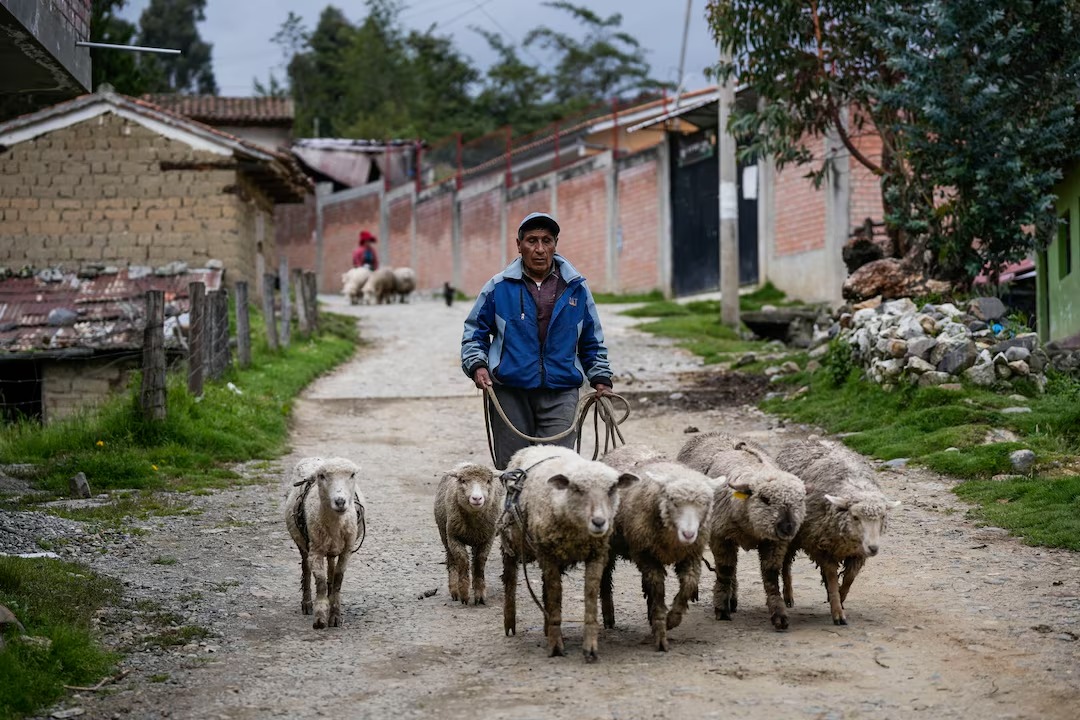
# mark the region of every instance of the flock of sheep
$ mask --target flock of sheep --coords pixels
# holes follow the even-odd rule
[[[517,452],[501,476],[487,467],[465,462],[442,476],[434,499],[434,516],[445,549],[450,597],[462,603],[485,604],[485,565],[497,535],[501,545],[505,634],[516,635],[518,570],[534,562],[539,564],[542,602],[527,588],[544,613],[544,629],[550,656],[563,655],[562,618],[562,578],[569,567],[584,565],[583,653],[587,662],[598,659],[598,598],[605,628],[614,628],[613,575],[618,558],[629,560],[639,569],[654,646],[663,652],[668,649],[667,631],[679,626],[691,601],[696,601],[705,548],[710,548],[715,564],[714,606],[716,619],[729,621],[738,604],[736,566],[740,549],[757,549],[771,624],[776,630],[788,629],[787,609],[795,604],[790,570],[796,554],[802,550],[820,569],[834,624],[847,625],[843,604],[866,559],[877,554],[889,511],[900,504],[886,499],[864,459],[836,443],[818,439],[789,443],[774,457],[752,441],[720,433],[704,433],[689,440],[673,460],[643,445],[627,445],[608,453],[601,462],[587,460],[566,448],[538,445]],[[315,614],[314,628],[340,625],[340,585],[349,553],[362,541],[364,522],[363,499],[356,486],[356,467],[346,459],[312,459],[299,462],[285,509],[286,524],[302,556],[302,611]],[[679,586],[670,607],[666,606],[666,567],[672,566]],[[315,576],[317,596],[312,604],[309,575]]]
[[[381,304],[393,302],[396,297],[403,304],[416,287],[416,273],[412,268],[404,267],[392,268],[384,267],[373,271],[365,265],[342,273],[342,294],[350,298],[350,304]]]

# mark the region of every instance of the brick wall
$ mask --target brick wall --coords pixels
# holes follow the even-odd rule
[[[39,267],[60,264],[72,269],[85,262],[103,262],[120,265],[158,265],[179,259],[200,267],[210,258],[222,259],[232,280],[251,280],[254,273],[254,214],[258,206],[268,211],[271,205],[262,193],[231,169],[161,170],[161,162],[221,164],[232,159],[198,151],[110,113],[15,145],[0,156],[0,265],[18,267],[29,263]],[[274,237],[271,226],[266,237]]]
[[[391,258],[394,265],[399,267],[406,266],[415,268],[415,263],[421,259],[413,257],[411,234],[412,206],[411,195],[405,195],[390,201],[389,209],[387,248],[392,248]]]
[[[805,177],[806,169],[802,167],[789,166],[776,174],[775,191],[775,256],[786,256],[823,248],[825,243],[826,219],[826,208],[824,192],[814,188],[813,184]],[[807,143],[817,158],[823,153],[823,139],[815,138]]]
[[[492,275],[504,269],[502,247],[504,240],[500,233],[500,204],[505,191],[500,187],[461,201],[462,274],[461,289],[471,295],[476,294]]]
[[[79,360],[67,362],[42,362],[42,395],[43,421],[49,422],[72,415],[78,411],[91,408],[101,403],[112,394],[121,390],[126,386],[130,375],[138,366],[138,359],[119,361],[109,359],[105,360]]]
[[[275,205],[273,216],[273,233],[267,232],[265,236],[264,248],[268,245],[274,245],[277,253],[286,257],[291,268],[315,269],[315,203],[314,196],[310,196],[305,203]],[[266,268],[268,272],[274,267],[268,262]]]
[[[455,197],[450,193],[442,193],[417,203],[415,210],[417,234],[417,254],[419,261],[416,268],[418,289],[425,290],[441,286],[444,282],[453,278],[452,235],[452,203]]]
[[[562,230],[559,245],[560,254],[564,255],[588,281],[591,289],[595,291],[608,291],[606,276],[608,219],[607,195],[605,178],[608,172],[606,168],[561,181],[558,187],[558,219]]]
[[[622,292],[637,292],[648,291],[659,287],[659,227],[661,212],[659,205],[659,179],[657,161],[653,159],[619,172],[619,227],[621,231],[621,247],[618,251],[618,289]]]
[[[64,20],[72,29],[78,39],[86,41],[89,37],[89,27],[91,12],[92,0],[48,0]]]
[[[352,252],[357,247],[360,230],[366,229],[377,237],[379,233],[379,196],[374,193],[361,197],[332,204],[323,208],[323,274],[320,285],[322,292],[340,293],[341,285],[341,275],[352,267]],[[376,247],[380,261],[383,263],[385,238],[379,238]]]
[[[526,216],[532,212],[551,212],[549,191],[545,189],[541,192],[537,192],[516,196],[507,205],[507,219],[506,258],[508,263],[519,256],[516,241],[517,227]],[[565,226],[559,213],[554,216],[559,220],[565,234]],[[558,249],[560,254],[565,247],[560,240]]]
[[[852,228],[860,226],[868,216],[879,223],[883,219],[884,213],[882,201],[880,179],[852,156],[850,163],[850,188],[851,192],[850,215],[850,223]],[[852,138],[854,145],[874,163],[881,164],[882,145],[881,136],[868,127],[866,131]]]

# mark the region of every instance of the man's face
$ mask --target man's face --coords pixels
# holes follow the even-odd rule
[[[523,265],[530,275],[539,278],[543,278],[550,272],[557,244],[557,240],[547,228],[534,228],[526,231],[521,238],[517,240],[517,248],[522,258]]]

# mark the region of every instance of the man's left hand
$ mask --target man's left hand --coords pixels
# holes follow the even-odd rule
[[[612,395],[612,387],[602,383],[598,383],[593,386],[597,396],[599,397]]]

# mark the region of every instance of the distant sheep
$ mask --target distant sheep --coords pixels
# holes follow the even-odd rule
[[[301,555],[302,612],[306,615],[315,614],[313,628],[338,627],[341,623],[341,585],[348,560],[366,533],[365,504],[358,487],[358,467],[346,458],[314,458],[299,460],[293,474],[293,482],[284,505],[285,524]],[[316,585],[316,598],[313,606],[311,594],[311,577],[313,573]]]
[[[617,471],[605,464],[584,459],[567,448],[539,445],[525,448],[514,454],[503,477],[508,479],[509,506],[499,520],[503,565],[504,599],[504,630],[507,635],[516,634],[516,594],[519,563],[538,561],[542,576],[545,625],[544,629],[550,656],[565,655],[562,631],[562,573],[577,563],[584,563],[585,589],[583,652],[587,663],[598,659],[598,639],[597,602],[603,573],[607,563],[609,540],[622,491],[639,481],[635,475]]]
[[[681,464],[658,459],[661,455],[642,446],[626,445],[606,454],[604,462],[621,471],[632,471],[642,479],[625,491],[617,511],[608,562],[601,586],[601,596],[605,628],[614,628],[613,573],[616,557],[631,559],[641,572],[643,593],[646,599],[655,648],[660,651],[668,651],[666,631],[680,624],[691,600],[697,600],[702,558],[708,534],[699,530],[707,529],[713,494],[713,484],[708,477]],[[669,611],[665,605],[665,568],[673,564],[680,586]]]
[[[888,512],[899,506],[901,502],[888,500],[873,479],[872,470],[859,455],[835,443],[819,441],[806,441],[787,444],[776,457],[780,466],[799,475],[805,481],[807,489],[807,515],[794,540],[789,546],[783,569],[785,603],[792,608],[794,601],[790,568],[796,553],[802,549],[819,568],[827,591],[834,625],[847,625],[844,605],[851,587],[868,557],[874,557],[879,552],[880,538],[886,529]]]
[[[434,508],[435,519],[446,554],[450,598],[467,605],[469,601],[469,548],[472,548],[472,573],[473,603],[480,605],[485,604],[485,566],[495,535],[497,518],[502,509],[503,487],[489,468],[469,463],[463,463],[444,475],[440,480],[436,493]]]
[[[398,294],[400,303],[406,302],[408,297],[416,288],[416,272],[411,268],[405,267],[393,268],[395,287],[395,292]]]
[[[726,476],[727,485],[716,489],[713,501],[709,543],[715,562],[714,610],[717,619],[730,620],[738,605],[738,592],[736,572],[739,549],[758,549],[762,576],[771,623],[776,630],[788,629],[788,619],[779,583],[788,545],[795,536],[805,516],[805,487],[799,478],[776,465],[763,448],[751,442],[720,433],[706,433],[694,437],[679,451],[678,460],[712,477]]]
[[[366,284],[372,275],[372,271],[366,266],[353,268],[342,275],[342,294],[350,299],[350,304],[355,305],[359,303],[363,296],[363,291]]]
[[[382,304],[391,302],[396,291],[395,281],[393,271],[389,268],[381,268],[374,271],[364,288],[364,298],[366,302]]]

